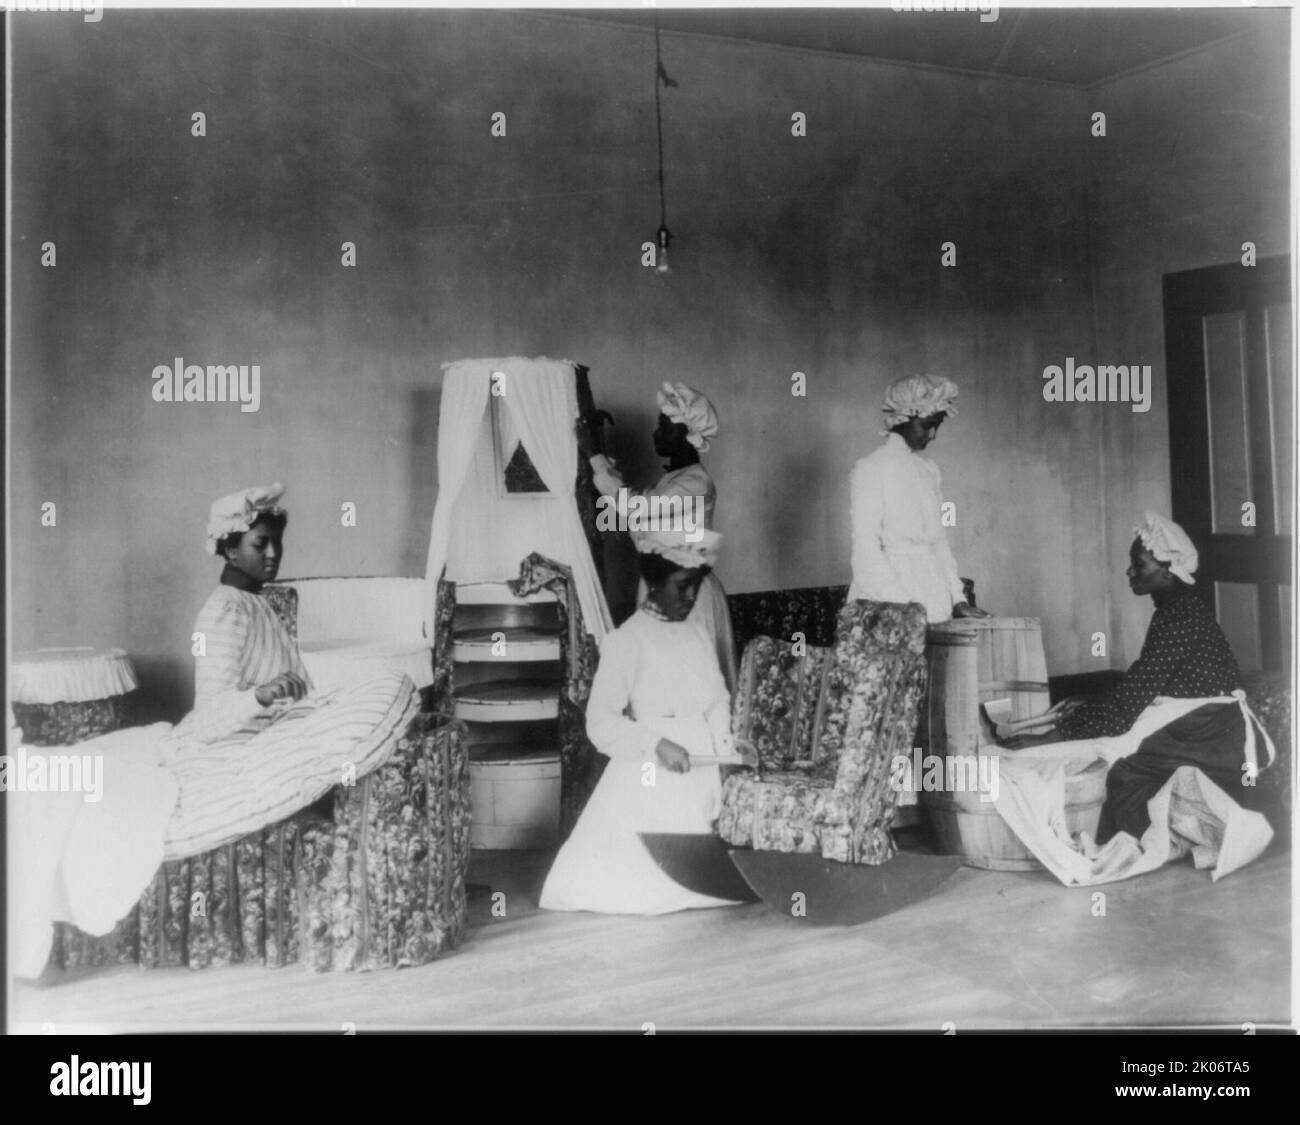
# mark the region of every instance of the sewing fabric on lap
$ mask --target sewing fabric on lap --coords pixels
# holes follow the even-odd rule
[[[366,682],[340,689],[321,700],[309,697],[269,718],[259,715],[220,740],[201,744],[183,742],[175,746],[171,764],[180,789],[180,799],[167,831],[164,851],[169,859],[207,851],[289,815],[312,802],[335,785],[345,781],[344,767],[351,766],[348,777],[358,779],[387,761],[419,703],[411,680],[396,671]]]

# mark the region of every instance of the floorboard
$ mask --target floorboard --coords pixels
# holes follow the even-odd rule
[[[1068,889],[1045,874],[960,870],[931,898],[858,927],[820,928],[757,904],[646,919],[540,912],[535,901],[551,855],[543,852],[476,852],[470,878],[505,894],[505,917],[493,917],[490,896],[471,901],[471,928],[456,952],[426,967],[392,972],[312,975],[295,966],[277,970],[256,966],[143,971],[120,967],[48,973],[37,983],[14,982],[9,1027],[18,1032],[272,1029],[413,1028],[642,1028],[787,1028],[858,1027],[938,1030],[950,1021],[958,1029],[1291,1024],[1291,873],[1289,853],[1277,848],[1248,868],[1217,883],[1185,862],[1106,888]]]

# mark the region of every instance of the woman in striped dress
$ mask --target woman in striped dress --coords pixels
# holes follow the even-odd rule
[[[77,753],[102,761],[102,801],[84,802],[79,794],[52,794],[72,802],[65,806],[22,804],[23,818],[11,831],[10,846],[22,876],[12,887],[15,963],[21,976],[38,977],[48,959],[53,921],[70,921],[93,935],[107,934],[144,893],[161,862],[202,854],[291,816],[340,784],[360,779],[388,760],[418,707],[415,687],[409,678],[397,670],[314,697],[296,643],[260,591],[278,573],[286,515],[277,505],[282,487],[248,489],[213,504],[207,549],[226,558],[221,582],[201,610],[195,626],[196,694],[194,710],[174,728],[165,723],[121,729],[77,745]]]
[[[287,513],[277,503],[284,490],[279,484],[234,494],[214,502],[208,528],[208,550],[226,560],[218,585],[201,609],[193,629],[196,648],[195,707],[174,732],[193,746],[216,741],[244,728],[281,700],[295,701],[305,697],[311,685],[297,646],[260,590],[278,575]]]
[[[357,779],[387,759],[418,705],[413,683],[396,671],[321,695],[314,694],[296,642],[261,591],[279,572],[287,514],[278,502],[284,490],[279,484],[243,490],[213,503],[208,528],[208,551],[226,559],[219,584],[202,607],[194,626],[196,665],[194,709],[171,731],[168,757],[182,792],[167,835],[168,856],[191,854],[262,826],[268,809],[283,817],[307,805],[339,783]]]

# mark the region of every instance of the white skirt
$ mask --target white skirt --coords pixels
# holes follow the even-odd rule
[[[691,892],[667,876],[655,862],[640,839],[638,832],[711,834],[721,806],[721,779],[717,766],[697,766],[684,774],[672,773],[659,764],[632,759],[611,759],[572,834],[558,853],[544,885],[539,903],[542,909],[627,914],[661,914],[686,909],[731,905],[728,901]]]

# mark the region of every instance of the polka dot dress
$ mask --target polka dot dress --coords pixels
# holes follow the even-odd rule
[[[1240,686],[1240,671],[1229,643],[1208,604],[1190,590],[1174,590],[1156,606],[1140,656],[1117,685],[1103,697],[1081,707],[1057,726],[1057,733],[1063,740],[1124,734],[1155,697],[1196,698],[1225,695]]]

